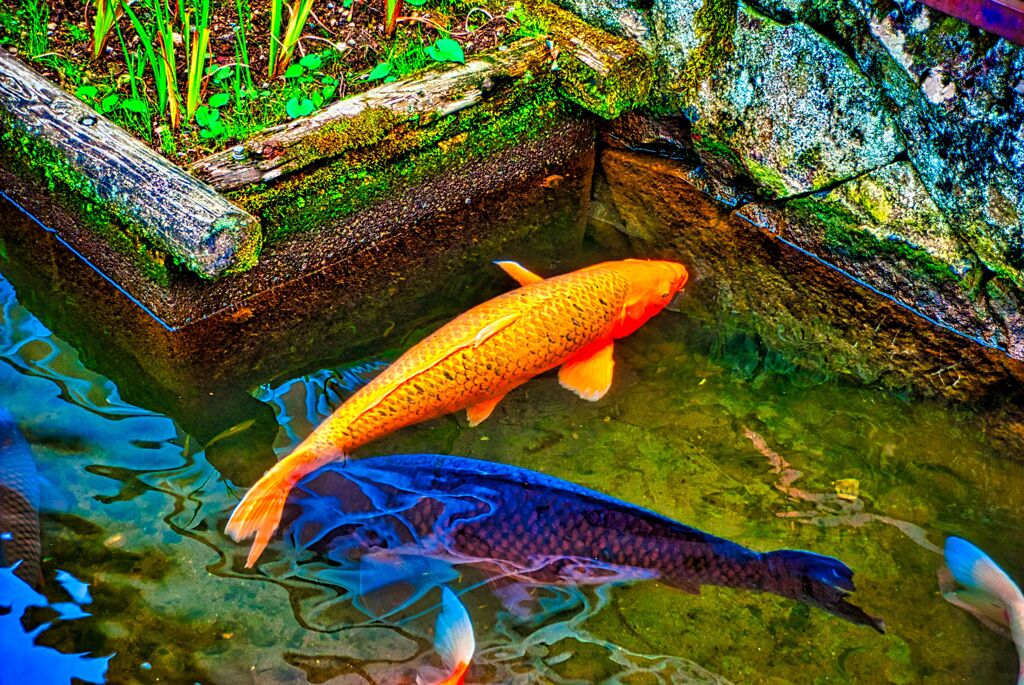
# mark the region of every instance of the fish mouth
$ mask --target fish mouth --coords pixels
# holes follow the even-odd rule
[[[677,312],[681,312],[684,304],[684,298],[687,292],[686,290],[681,290],[676,293],[665,308],[670,311]]]

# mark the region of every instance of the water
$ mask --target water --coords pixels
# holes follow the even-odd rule
[[[1011,575],[1024,579],[1024,538],[1020,532],[1024,467],[1018,455],[980,430],[978,413],[832,380],[761,347],[755,337],[732,334],[725,340],[686,315],[665,312],[616,347],[616,378],[609,396],[595,404],[579,401],[548,374],[511,393],[480,428],[468,429],[464,417],[447,417],[401,431],[360,450],[357,456],[421,451],[468,456],[534,469],[601,491],[758,550],[797,548],[838,556],[856,572],[855,603],[887,621],[887,635],[844,622],[822,611],[770,595],[710,587],[696,597],[649,581],[581,589],[556,586],[535,587],[531,616],[510,612],[493,586],[470,574],[454,580],[474,621],[478,650],[469,681],[483,683],[867,683],[1010,683],[1017,670],[1013,645],[941,599],[934,574],[942,561],[934,549],[949,534],[964,536],[995,555]],[[437,674],[431,634],[434,614],[411,611],[376,624],[319,575],[296,576],[273,549],[258,570],[243,569],[246,548],[221,533],[229,512],[248,482],[235,483],[224,474],[261,472],[267,463],[223,465],[248,455],[230,451],[211,466],[207,454],[254,429],[246,422],[203,444],[168,417],[122,401],[115,383],[89,370],[75,349],[54,335],[20,304],[12,286],[0,277],[0,396],[29,439],[40,474],[57,486],[42,517],[44,593],[53,603],[69,601],[54,576],[59,568],[90,584],[89,618],[55,622],[38,640],[66,652],[112,656],[108,676],[114,683],[414,683],[415,673]],[[343,398],[398,351],[379,359],[353,359],[311,375],[285,379],[251,393],[278,418],[275,450],[285,453]],[[838,497],[835,482],[854,478],[860,487],[855,502]],[[775,473],[781,459],[801,474]],[[460,303],[430,324],[459,313]]]

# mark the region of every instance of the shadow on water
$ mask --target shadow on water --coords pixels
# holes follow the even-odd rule
[[[938,597],[935,576],[942,539],[956,533],[990,549],[1013,577],[1024,578],[1024,538],[1019,534],[1024,467],[1007,438],[1020,428],[1013,415],[996,410],[991,390],[986,412],[919,396],[893,362],[881,376],[864,376],[870,359],[892,356],[892,346],[869,340],[874,324],[856,323],[871,301],[846,309],[839,299],[816,311],[815,283],[786,286],[788,309],[765,302],[767,289],[751,280],[756,269],[721,244],[704,254],[680,237],[670,248],[698,263],[701,278],[681,313],[666,312],[616,347],[616,378],[607,398],[584,404],[546,375],[511,393],[484,424],[469,430],[462,415],[433,420],[382,439],[357,454],[450,453],[534,471],[601,492],[757,551],[800,548],[840,559],[856,572],[856,604],[887,621],[884,636],[787,597],[705,584],[698,595],[677,591],[665,579],[589,586],[546,577],[493,579],[495,568],[440,558],[422,568],[459,591],[474,623],[478,646],[470,683],[623,683],[1012,682],[1016,662],[1012,645]],[[38,638],[63,652],[110,656],[109,679],[118,683],[207,683],[400,682],[438,673],[432,631],[438,584],[417,597],[408,587],[364,593],[358,564],[327,549],[290,551],[285,539],[258,569],[243,568],[247,549],[222,535],[228,512],[273,456],[286,453],[355,388],[425,332],[508,284],[473,261],[443,284],[450,301],[437,301],[358,349],[332,354],[325,343],[306,350],[306,361],[233,390],[223,412],[206,400],[165,396],[166,386],[145,387],[152,377],[115,354],[102,359],[52,333],[28,308],[37,308],[55,321],[74,317],[21,273],[18,293],[0,278],[0,396],[29,442],[39,475],[57,484],[63,506],[40,511],[42,592],[50,602],[66,601],[54,579],[59,568],[91,584],[91,616],[56,624]],[[566,268],[609,254],[605,249],[561,255]],[[960,381],[992,390],[996,375]],[[768,273],[777,286],[798,272]],[[894,319],[895,331],[909,338],[907,321]],[[729,284],[727,266],[744,277]],[[856,373],[836,372],[844,359]],[[830,348],[822,336],[840,337]]]

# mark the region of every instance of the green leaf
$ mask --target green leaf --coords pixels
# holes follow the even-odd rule
[[[226,93],[217,93],[209,98],[209,106],[212,108],[218,108],[227,104],[230,100],[230,94]]]
[[[405,0],[405,4],[418,7],[423,6],[426,2],[426,0]]]
[[[305,55],[300,61],[299,64],[303,67],[310,70],[318,69],[322,64],[322,59],[320,55],[313,53]]]
[[[94,86],[90,85],[81,85],[76,91],[76,96],[82,99],[92,99],[96,97],[98,93],[98,89]]]
[[[98,108],[102,113],[108,112],[116,106],[121,96],[116,92],[108,95],[101,100]]]
[[[233,67],[220,67],[216,72],[213,77],[214,83],[220,83],[232,76],[233,71]]]
[[[308,115],[314,111],[315,106],[311,99],[293,97],[286,103],[286,113],[293,119]]]
[[[455,40],[448,38],[439,38],[433,45],[428,47],[426,51],[429,56],[434,60],[438,62],[444,62],[448,61],[453,62],[465,63],[465,58],[462,46]]]
[[[149,108],[146,102],[137,98],[131,98],[125,100],[120,103],[121,108],[134,113],[142,114],[148,112]]]
[[[384,62],[377,65],[369,74],[367,78],[368,81],[378,80],[384,78],[389,75],[393,67],[392,63],[388,62]]]
[[[392,75],[385,78],[383,82],[385,83],[389,83],[394,82],[398,80],[397,77]]]
[[[309,95],[315,107],[318,108],[323,105],[324,99],[322,93],[316,91]]]
[[[321,94],[324,100],[329,100],[335,93],[338,87],[334,85],[324,86],[321,90]]]
[[[302,75],[306,70],[299,64],[291,64],[286,70],[284,74],[284,79],[295,78]]]
[[[321,79],[321,83],[324,85],[337,85],[338,81],[335,77],[328,75],[324,75]]]
[[[202,127],[208,127],[219,118],[219,112],[216,110],[211,110],[211,108],[206,105],[202,105],[197,110],[195,116],[196,122]]]

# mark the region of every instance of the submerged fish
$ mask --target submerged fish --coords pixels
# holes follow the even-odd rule
[[[464,683],[475,648],[475,639],[470,618],[463,604],[449,588],[443,586],[441,610],[435,624],[435,648],[450,675],[436,685],[460,685]]]
[[[20,561],[14,573],[32,587],[38,587],[42,578],[39,510],[40,500],[40,487],[39,478],[29,444],[19,430],[14,419],[7,410],[0,408],[0,566],[11,566]]]
[[[621,580],[654,579],[696,595],[704,584],[767,592],[815,605],[847,620],[884,631],[884,623],[846,600],[853,588],[852,571],[838,559],[803,551],[787,550],[760,553],[603,494],[546,475],[513,466],[439,455],[401,455],[363,459],[325,466],[297,484],[286,505],[283,521],[294,544],[343,562],[362,555],[398,559],[415,555],[442,558],[453,564],[473,564],[497,571],[498,576],[531,582],[590,584]],[[405,577],[423,579],[417,567]],[[375,569],[374,579],[386,575]]]
[[[646,260],[629,260],[603,263],[545,280],[511,261],[498,263],[523,286],[472,308],[408,350],[405,354],[336,410],[289,455],[267,472],[250,490],[235,509],[225,529],[236,541],[256,535],[245,565],[254,564],[277,527],[288,491],[305,475],[326,463],[345,458],[353,449],[403,427],[466,408],[471,426],[482,422],[508,392],[537,375],[561,365],[559,380],[563,386],[594,402],[607,392],[612,380],[614,340],[631,334],[666,306],[689,279],[686,269],[676,262]]]
[[[1018,651],[1019,667],[1017,685],[1024,685],[1024,595],[1014,582],[989,556],[968,541],[955,537],[949,537],[945,544],[945,557],[948,568],[954,579],[966,589],[961,590],[943,589],[944,598],[951,603],[976,615],[985,623],[1008,628]]]

